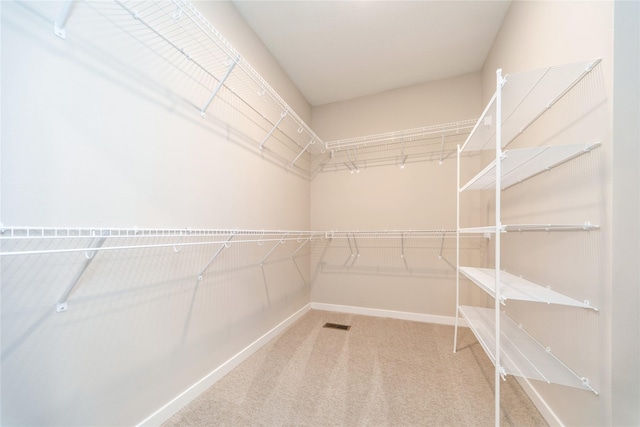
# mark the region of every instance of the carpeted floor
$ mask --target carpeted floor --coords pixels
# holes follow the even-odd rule
[[[257,352],[165,423],[164,426],[337,426],[371,425],[376,426],[489,426],[494,425],[493,366],[469,330],[461,327],[457,353],[453,353],[453,327],[406,321],[311,310],[287,330]],[[538,426],[547,424],[514,379],[510,377],[502,385],[502,426]],[[326,322],[352,325],[350,331],[322,328]]]

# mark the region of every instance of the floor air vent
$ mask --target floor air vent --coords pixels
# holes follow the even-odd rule
[[[348,331],[349,330],[351,326],[350,325],[346,325],[331,323],[324,323],[326,324],[322,327],[327,328],[336,329]]]

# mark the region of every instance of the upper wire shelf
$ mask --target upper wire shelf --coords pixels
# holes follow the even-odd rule
[[[136,43],[162,59],[160,69],[151,71],[148,66],[142,69],[152,79],[173,90],[203,117],[211,117],[235,130],[260,153],[266,155],[287,169],[308,178],[313,177],[315,165],[313,157],[325,150],[324,143],[315,133],[203,15],[189,0],[115,0],[111,3],[85,1],[83,5],[106,18],[130,36],[129,43]],[[67,37],[64,27],[73,8],[68,7],[71,1],[67,1],[55,25],[55,33],[62,38]],[[134,58],[132,62],[142,60]]]
[[[348,170],[356,172],[365,167],[388,165],[393,164],[403,167],[408,163],[429,160],[437,160],[441,162],[456,152],[456,145],[460,144],[469,134],[477,120],[473,119],[429,126],[351,138],[329,141],[325,143],[329,156],[324,161],[321,167],[322,171]]]
[[[573,63],[506,75],[501,89],[502,109],[502,136],[501,147],[505,147],[510,143],[548,110],[599,63],[600,59]],[[496,147],[491,143],[495,140],[496,128],[496,104],[494,95],[462,147],[461,151],[476,151],[490,149]]]

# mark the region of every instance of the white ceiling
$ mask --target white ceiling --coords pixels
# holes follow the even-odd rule
[[[253,1],[235,0],[235,7],[262,40],[311,105],[315,106],[381,92],[387,90],[459,75],[480,70],[490,49],[510,3],[506,0],[496,1],[479,0],[471,1],[372,1],[361,0],[341,1]]]

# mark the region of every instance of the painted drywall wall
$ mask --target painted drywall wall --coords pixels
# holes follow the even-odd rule
[[[542,304],[507,302],[506,312],[581,377],[585,377],[600,394],[564,386],[532,381],[535,389],[550,408],[556,419],[550,421],[571,425],[612,425],[611,362],[610,356],[612,335],[610,330],[612,285],[611,276],[611,173],[612,129],[613,2],[513,2],[483,69],[483,100],[488,101],[495,89],[495,70],[500,67],[507,74],[548,66],[599,58],[603,61],[566,96],[507,148],[576,143],[600,142],[601,146],[593,152],[502,192],[502,223],[590,223],[600,225],[600,230],[589,232],[548,233],[506,233],[502,239],[501,268],[580,300],[588,300],[601,311]],[[492,195],[487,195],[488,206],[492,205]]]
[[[611,328],[611,371],[612,425],[629,426],[640,425],[640,348],[640,123],[640,26],[640,2],[616,2],[614,13],[614,83],[612,169],[613,206],[612,221],[612,281]]]
[[[455,273],[447,262],[455,264],[455,244],[453,239],[435,238],[431,240],[415,240],[403,242],[399,239],[350,241],[343,239],[317,243],[312,256],[313,275],[312,302],[347,305],[446,316],[455,316]],[[409,163],[403,168],[397,166],[361,167],[359,173],[344,171],[329,171],[318,174],[311,183],[311,224],[315,230],[453,230],[456,225],[456,157],[454,153],[441,164],[437,160]],[[480,74],[469,74],[441,81],[423,84],[347,101],[314,108],[312,114],[314,129],[325,141],[414,128],[476,118],[481,114]],[[350,254],[358,250],[361,254],[353,259]],[[475,246],[486,245],[486,242],[476,241]],[[456,149],[448,145],[447,154]],[[477,212],[467,214],[476,217]]]
[[[139,31],[139,23],[115,2],[74,2],[64,41],[53,34],[53,24],[64,2],[1,2],[2,177],[2,222],[7,226],[268,229],[309,230],[309,182],[252,150],[246,135],[208,115],[204,119],[184,95],[193,89],[190,80],[155,50],[162,44]],[[55,306],[85,261],[84,253],[2,257],[2,335],[1,424],[6,425],[135,425],[309,302],[309,253],[301,251],[295,265],[289,257],[300,244],[294,241],[278,246],[261,267],[272,244],[233,244],[224,250],[198,281],[197,276],[221,245],[189,246],[177,252],[170,248],[108,251],[97,253],[69,298],[69,311],[57,314]],[[274,63],[239,22],[230,3],[202,2],[203,11],[214,26],[221,17],[233,20],[234,35],[251,45],[255,68],[275,75]],[[61,249],[91,244],[93,239],[3,241],[2,250]],[[105,245],[150,244],[173,243],[169,238],[108,239]],[[295,94],[282,72],[274,86]]]

